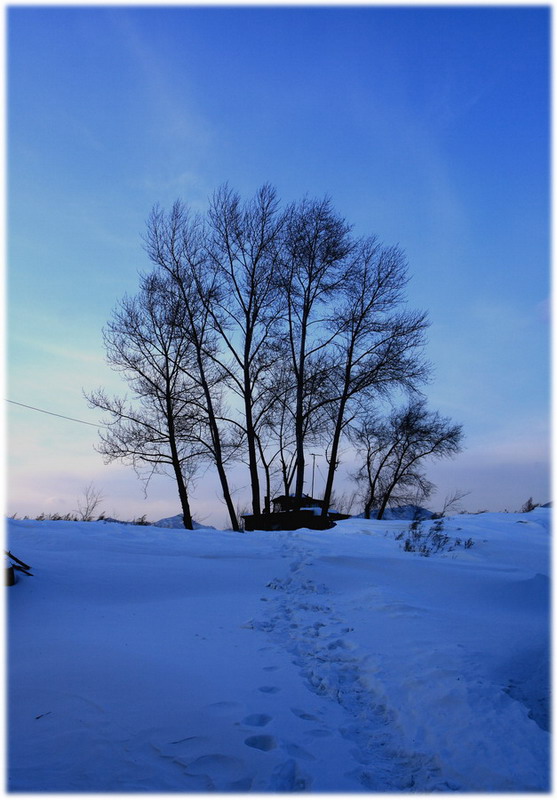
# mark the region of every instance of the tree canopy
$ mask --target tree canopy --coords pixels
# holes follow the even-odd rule
[[[120,301],[104,331],[108,363],[122,374],[133,398],[108,398],[102,390],[89,394],[89,402],[109,414],[108,433],[101,435],[100,450],[107,460],[119,459],[138,467],[169,470],[176,481],[186,527],[191,527],[190,491],[196,468],[212,464],[217,472],[233,529],[240,527],[230,483],[230,471],[246,466],[253,514],[269,509],[271,492],[281,491],[301,499],[305,489],[307,448],[320,448],[328,463],[323,502],[323,515],[329,510],[343,442],[365,454],[367,471],[380,464],[369,484],[372,502],[388,503],[397,486],[427,488],[417,464],[428,456],[449,456],[458,450],[460,433],[445,420],[427,410],[421,400],[379,422],[379,413],[397,392],[416,396],[430,372],[423,353],[428,322],[426,313],[407,309],[405,292],[409,277],[405,254],[397,247],[382,245],[375,236],[355,238],[349,224],[335,211],[329,198],[280,205],[275,189],[267,184],[245,202],[226,185],[215,191],[205,215],[195,214],[180,200],[167,211],[155,206],[148,220],[144,243],[153,268],[141,278],[138,295]],[[363,444],[373,441],[373,458]]]

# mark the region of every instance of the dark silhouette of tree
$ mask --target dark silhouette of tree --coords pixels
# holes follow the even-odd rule
[[[340,325],[338,320],[332,331],[324,325],[327,320],[326,306],[341,285],[346,273],[348,257],[353,246],[349,236],[350,226],[333,211],[330,199],[317,201],[305,200],[289,209],[283,247],[282,286],[286,301],[286,320],[295,398],[294,423],[295,430],[296,462],[295,496],[300,499],[303,492],[305,460],[304,448],[305,436],[311,416],[320,411],[329,400],[315,392],[315,381],[323,388],[327,365],[326,349],[338,332]]]
[[[539,504],[533,502],[533,500],[531,496],[523,505],[521,508],[521,513],[528,513],[530,512],[539,506]]]
[[[433,518],[438,519],[445,517],[449,513],[455,513],[460,512],[462,499],[470,494],[470,491],[465,491],[456,489],[452,492],[445,496],[441,510],[433,515]]]
[[[427,494],[431,486],[421,471],[421,459],[449,455],[450,441],[428,439],[424,431],[438,432],[442,420],[415,401],[388,421],[377,422],[372,412],[396,392],[414,393],[429,372],[421,354],[427,322],[425,314],[405,309],[407,266],[403,253],[396,247],[383,247],[374,237],[355,239],[328,199],[300,201],[282,209],[272,187],[265,185],[246,203],[226,185],[214,193],[205,215],[194,215],[178,200],[167,213],[156,205],[147,222],[145,246],[153,271],[143,278],[138,296],[121,302],[105,332],[108,361],[126,379],[135,399],[110,398],[100,389],[88,399],[111,416],[107,433],[101,434],[101,451],[106,457],[159,470],[173,468],[186,525],[191,525],[188,486],[200,462],[215,465],[233,530],[240,530],[230,482],[231,465],[247,464],[253,514],[270,510],[271,493],[276,486],[302,500],[307,447],[324,452],[328,462],[322,513],[326,515],[331,501],[342,444],[352,439],[365,457],[359,480],[367,479],[367,502],[380,508],[411,490]]]
[[[341,290],[340,303],[334,308],[329,327],[333,328],[336,320],[342,320],[341,328],[332,343],[334,366],[328,373],[331,401],[332,438],[328,452],[329,465],[323,501],[323,514],[327,513],[331,499],[341,437],[345,428],[357,412],[355,404],[365,392],[369,400],[386,395],[395,388],[411,390],[424,380],[427,374],[427,367],[420,356],[428,323],[424,314],[399,310],[407,280],[407,268],[404,256],[399,249],[382,247],[374,237],[358,243],[352,252],[350,268]]]
[[[77,515],[79,520],[89,522],[87,521],[92,521],[93,517],[99,506],[104,501],[104,496],[101,489],[96,488],[93,482],[90,482],[83,490],[82,496],[78,501]]]
[[[267,392],[268,400],[258,437],[262,463],[266,474],[266,497],[270,498],[271,474],[279,475],[280,491],[286,495],[290,495],[296,474],[296,384],[289,364],[287,351],[267,376]],[[326,383],[325,375],[307,370],[303,396],[305,411],[302,422],[302,435],[304,446],[311,445],[317,446],[323,442],[323,427],[326,423],[322,400]],[[269,510],[268,501],[265,507]]]
[[[198,386],[200,393],[198,410],[203,416],[208,434],[204,442],[212,456],[218,475],[233,530],[240,530],[225,467],[226,462],[231,453],[219,425],[219,418],[222,414],[223,393],[221,384],[223,376],[214,368],[218,343],[212,327],[209,309],[212,303],[222,301],[221,289],[210,266],[210,260],[207,251],[207,229],[200,217],[192,217],[182,203],[176,202],[167,214],[157,207],[153,209],[148,222],[145,240],[146,249],[151,261],[172,279],[173,290],[177,293],[180,302],[184,325],[193,350],[193,358],[185,364],[179,364],[181,373]]]
[[[420,398],[409,402],[403,409],[393,411],[388,419],[380,421],[371,414],[365,415],[355,422],[351,432],[352,439],[364,460],[358,476],[365,486],[365,515],[368,519],[372,509],[377,509],[377,518],[381,520],[388,504],[406,502],[412,498],[417,502],[427,498],[435,487],[426,477],[423,468],[423,462],[427,459],[437,459],[453,457],[462,450],[462,426],[454,423],[448,418],[427,409],[425,400]]]
[[[277,341],[282,299],[278,290],[277,274],[281,252],[281,237],[285,219],[284,214],[279,212],[275,189],[265,184],[252,200],[242,204],[238,195],[225,186],[215,193],[208,213],[209,229],[208,245],[212,267],[219,290],[217,297],[208,297],[207,307],[216,330],[226,345],[225,354],[231,357],[227,360],[217,355],[217,360],[225,375],[229,388],[242,400],[243,420],[236,423],[244,435],[250,479],[253,514],[261,512],[261,496],[258,464],[261,458],[260,429],[269,404],[267,373],[281,355]]]
[[[120,372],[136,398],[132,404],[125,398],[109,398],[101,388],[88,396],[89,404],[109,414],[106,432],[100,431],[99,450],[107,462],[118,460],[131,464],[140,471],[143,466],[162,473],[170,466],[177,484],[185,528],[193,528],[187,487],[200,458],[207,453],[199,445],[198,399],[195,382],[186,380],[180,366],[193,358],[192,346],[184,325],[183,307],[169,280],[157,275],[143,277],[140,292],[133,298],[125,297],[116,308],[104,332],[104,337],[108,363],[114,369]]]

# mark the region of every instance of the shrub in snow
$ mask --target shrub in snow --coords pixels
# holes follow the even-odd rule
[[[34,519],[37,521],[79,521],[79,518],[75,514],[67,513],[62,515],[57,512],[45,514],[47,513],[43,512]],[[24,517],[25,520],[29,517]]]
[[[416,552],[425,557],[442,552],[452,552],[457,548],[463,546],[465,550],[473,546],[473,540],[469,538],[463,542],[460,538],[451,539],[444,529],[444,519],[438,519],[425,531],[421,521],[417,520],[410,525],[409,532],[401,546],[405,552]],[[404,537],[404,533],[401,532],[394,536],[398,541]]]
[[[148,521],[147,522],[146,514],[145,514],[140,517],[136,518],[132,521],[132,524],[142,526],[148,526],[152,524]]]

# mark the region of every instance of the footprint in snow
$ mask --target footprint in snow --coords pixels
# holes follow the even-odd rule
[[[327,647],[328,650],[342,649],[347,650],[351,650],[355,648],[353,644],[342,639],[336,639],[328,644]]]
[[[242,724],[247,725],[253,727],[263,727],[267,725],[272,719],[270,715],[263,713],[249,715],[242,720]]]
[[[226,790],[233,791],[248,791],[252,787],[253,777],[248,774],[244,760],[219,753],[211,753],[199,757],[193,761],[187,763],[176,761],[185,767],[185,776],[188,780],[187,790],[210,791]],[[197,785],[191,785],[197,780]]]
[[[268,751],[277,747],[277,743],[274,737],[266,735],[255,735],[245,739],[245,744],[250,747],[263,751]]]
[[[281,691],[280,687],[274,686],[261,686],[258,691],[268,694],[275,694]]]
[[[213,792],[217,790],[210,776],[205,774],[195,775],[184,772],[181,781],[182,785],[181,790],[185,792],[199,793],[206,792]],[[180,766],[185,766],[178,761],[175,761]]]
[[[309,791],[311,787],[311,779],[302,773],[295,759],[291,759],[279,765],[275,768],[271,777],[269,790],[279,792],[294,792]]]
[[[313,714],[309,713],[297,708],[291,708],[292,713],[296,716],[302,719],[310,721],[319,721],[318,717],[314,716]]]
[[[226,716],[230,714],[237,714],[246,708],[239,703],[231,701],[221,701],[219,702],[212,703],[205,707],[212,714],[218,716]]]
[[[187,764],[187,770],[189,774],[197,775],[204,774],[217,774],[230,780],[238,779],[245,775],[245,763],[240,759],[218,753],[213,754],[207,754],[199,757]]]
[[[315,761],[315,756],[306,750],[302,747],[294,743],[287,743],[285,748],[287,753],[295,758],[299,758],[312,761]]]

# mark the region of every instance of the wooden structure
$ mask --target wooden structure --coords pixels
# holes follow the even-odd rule
[[[297,511],[301,509],[321,510],[323,506],[323,501],[304,495],[300,499],[292,495],[281,495],[271,500],[274,512]]]
[[[6,565],[5,580],[5,586],[12,586],[17,582],[16,571],[21,572],[32,577],[33,573],[30,572],[31,567],[27,564],[16,557],[9,551],[4,551],[8,561]]]
[[[273,512],[259,514],[243,515],[245,531],[262,530],[295,530],[301,528],[307,528],[317,530],[324,530],[334,527],[336,520],[348,518],[349,515],[344,515],[334,511],[330,511],[326,514],[322,515],[323,501],[304,495],[300,498],[284,495],[272,499]]]

